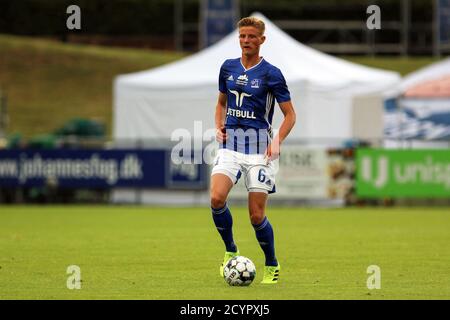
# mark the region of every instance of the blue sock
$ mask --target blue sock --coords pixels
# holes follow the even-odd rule
[[[266,216],[261,223],[257,225],[253,225],[254,230],[255,228],[256,237],[265,255],[265,266],[277,266],[278,262],[275,256],[274,240],[274,236],[272,226]]]
[[[231,252],[237,252],[237,248],[234,242],[233,238],[232,229],[233,221],[231,213],[226,204],[223,208],[216,209],[212,207],[212,216],[217,229],[221,236],[224,242],[226,249],[226,251]]]

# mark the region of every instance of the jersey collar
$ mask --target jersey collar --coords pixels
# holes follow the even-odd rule
[[[263,62],[264,58],[265,57],[261,57],[261,59],[257,64],[253,66],[248,69],[246,69],[242,63],[242,58],[239,58],[240,63],[244,70],[244,72],[247,72],[255,68],[261,64]]]

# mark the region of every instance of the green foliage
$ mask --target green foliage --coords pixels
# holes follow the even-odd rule
[[[51,134],[42,134],[31,138],[27,143],[27,147],[37,149],[53,149],[57,147],[57,138],[55,135]]]
[[[65,123],[61,128],[58,129],[53,133],[57,136],[67,136],[88,137],[100,137],[100,138],[105,136],[105,130],[103,124],[92,120],[80,118],[74,118]]]

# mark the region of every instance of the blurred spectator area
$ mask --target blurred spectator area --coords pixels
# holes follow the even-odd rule
[[[16,133],[9,135],[6,139],[7,143],[3,147],[10,149],[19,149],[23,148],[42,149],[71,148],[95,148],[104,147],[106,140],[105,131],[105,127],[103,123],[93,120],[81,118],[73,118],[66,122],[59,128],[49,133],[36,135],[28,139],[24,139],[20,133]]]

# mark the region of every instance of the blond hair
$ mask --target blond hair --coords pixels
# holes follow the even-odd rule
[[[265,25],[263,21],[257,18],[253,17],[246,17],[242,19],[237,23],[238,28],[250,26],[254,27],[260,31],[261,33],[261,35],[263,35],[265,31]]]

